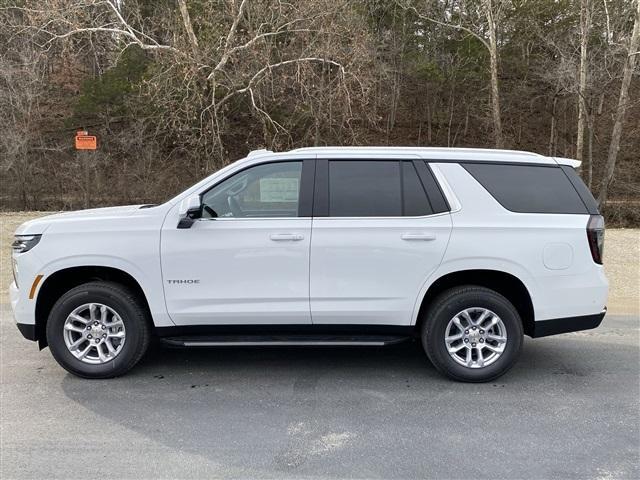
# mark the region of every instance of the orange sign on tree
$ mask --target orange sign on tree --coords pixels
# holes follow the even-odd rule
[[[94,135],[88,135],[88,131],[80,130],[76,132],[75,141],[75,148],[78,150],[97,150],[97,137]]]

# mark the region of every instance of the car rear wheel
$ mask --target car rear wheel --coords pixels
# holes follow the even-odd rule
[[[110,378],[124,374],[129,370],[142,358],[148,347],[150,339],[150,323],[147,310],[138,297],[128,289],[120,284],[99,281],[81,285],[67,292],[56,302],[49,315],[46,331],[48,344],[56,361],[69,372],[84,378]]]
[[[474,286],[464,286],[451,289],[441,294],[429,307],[426,312],[421,334],[423,346],[427,355],[438,371],[455,380],[470,382],[483,382],[490,381],[502,375],[514,365],[520,353],[523,341],[523,333],[522,322],[516,309],[505,297],[494,291],[484,287]]]

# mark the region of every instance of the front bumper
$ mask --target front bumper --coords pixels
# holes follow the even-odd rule
[[[593,329],[598,327],[606,314],[606,307],[603,311],[597,314],[582,316],[568,317],[534,321],[534,331],[532,337],[536,338],[565,333]]]
[[[33,305],[31,305],[29,301],[21,297],[21,292],[14,282],[9,286],[10,301],[13,314],[17,326],[19,330],[25,338],[33,341],[37,340],[37,335],[35,323],[35,318],[33,312]]]
[[[18,323],[16,324],[20,332],[23,336],[25,338],[32,341],[37,341],[36,326],[32,324],[26,324]]]

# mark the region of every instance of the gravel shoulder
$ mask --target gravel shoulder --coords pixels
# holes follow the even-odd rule
[[[607,229],[605,244],[605,270],[610,283],[610,289],[608,307],[610,314],[629,315],[640,315],[640,229]],[[0,212],[0,303],[8,302],[8,287],[11,281],[10,245],[14,231],[22,223],[31,219],[46,215],[48,212]]]

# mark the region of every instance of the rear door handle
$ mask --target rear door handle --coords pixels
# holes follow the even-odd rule
[[[304,239],[304,235],[296,233],[280,233],[276,234],[271,234],[269,238],[273,241],[300,241]]]
[[[402,240],[413,241],[411,240],[418,241],[430,241],[435,240],[436,236],[434,234],[428,233],[405,233],[400,235]]]

